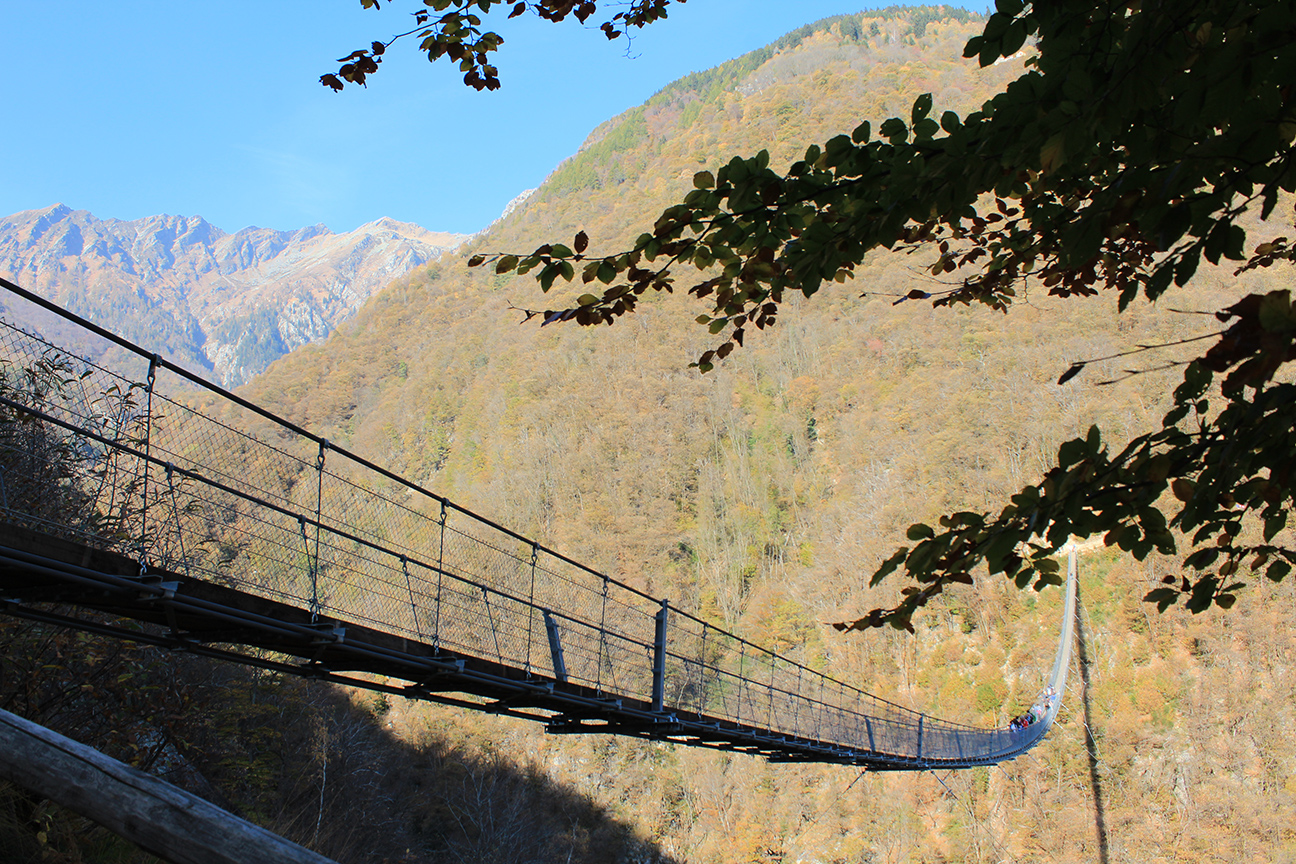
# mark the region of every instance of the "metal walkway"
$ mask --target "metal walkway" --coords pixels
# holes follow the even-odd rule
[[[1056,716],[1060,699],[1045,697],[1039,721],[1023,729],[981,729],[944,721],[898,706],[758,646],[490,522],[1,279],[0,340],[0,612],[376,690],[542,721],[554,733],[606,732],[758,754],[775,761],[833,762],[886,771],[973,767],[1013,758],[1039,743]],[[1072,558],[1057,659],[1045,693],[1063,694],[1074,618],[1075,564]],[[36,327],[58,339],[65,349],[36,334]]]

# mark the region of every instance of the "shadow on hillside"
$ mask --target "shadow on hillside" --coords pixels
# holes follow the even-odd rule
[[[1078,651],[1078,663],[1082,681],[1082,701],[1084,716],[1084,734],[1093,803],[1100,864],[1106,864],[1110,861],[1108,836],[1104,803],[1104,798],[1097,753],[1097,745],[1093,732],[1093,714],[1091,692],[1090,660],[1083,617],[1083,608],[1080,602],[1080,590],[1077,585],[1076,628]]]
[[[547,778],[540,766],[515,759],[513,755],[425,733],[417,743],[399,741],[384,725],[388,702],[376,693],[353,699],[336,686],[0,617],[0,706],[148,770],[252,821],[345,864],[441,864],[445,862],[589,862],[672,862],[662,851],[590,799]],[[0,786],[0,846],[16,851],[7,861],[140,862],[155,860],[80,819],[9,787]]]

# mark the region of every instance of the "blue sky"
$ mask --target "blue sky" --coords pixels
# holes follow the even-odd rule
[[[821,17],[885,5],[864,0],[692,0],[637,35],[630,49],[572,21],[555,26],[527,16],[495,27],[507,39],[497,56],[504,88],[492,93],[472,91],[448,63],[430,64],[408,46],[395,46],[368,88],[335,94],[318,84],[318,75],[336,70],[335,58],[404,29],[415,0],[384,2],[381,11],[363,10],[359,0],[230,0],[205,5],[187,0],[65,1],[0,3],[0,40],[8,66],[3,89],[8,128],[0,140],[0,215],[62,203],[105,217],[132,219],[159,213],[202,216],[227,232],[251,225],[285,230],[319,222],[343,232],[384,215],[437,230],[468,232],[483,228],[520,191],[537,185],[598,123],[643,101],[670,81],[766,44],[792,29]]]

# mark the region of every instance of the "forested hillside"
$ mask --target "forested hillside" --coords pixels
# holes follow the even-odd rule
[[[981,581],[922,614],[914,636],[890,631],[840,636],[828,624],[892,601],[893,586],[870,592],[865,579],[914,521],[989,504],[1038,476],[1060,444],[1099,420],[1110,433],[1142,429],[1159,417],[1174,371],[1143,371],[1175,360],[1173,348],[1091,365],[1091,374],[1057,385],[1070,364],[1203,332],[1207,313],[1266,277],[1211,273],[1159,304],[1117,314],[1107,299],[1054,301],[1039,290],[1006,316],[983,310],[940,310],[898,297],[933,284],[919,258],[874,255],[848,284],[799,305],[707,376],[686,367],[706,345],[681,298],[655,297],[614,328],[541,327],[518,310],[546,305],[531,280],[467,269],[467,254],[522,250],[587,231],[593,253],[617,249],[692,183],[693,173],[768,147],[772,165],[786,166],[806,145],[907,110],[918,93],[932,92],[937,110],[967,111],[1021,72],[1015,61],[980,70],[959,55],[981,22],[959,10],[921,8],[842,16],[803,29],[760,51],[669,85],[645,104],[601,125],[538,191],[468,248],[390,285],[324,344],[304,346],[243,389],[248,397],[543,543],[867,690],[953,720],[999,725],[1032,701],[1053,657],[1060,597]],[[516,765],[590,803],[624,831],[615,859],[738,862],[1097,861],[1286,860],[1296,855],[1296,748],[1281,735],[1293,719],[1293,585],[1254,585],[1230,614],[1157,613],[1139,599],[1177,564],[1167,559],[1137,564],[1108,551],[1082,558],[1087,675],[1075,674],[1058,727],[1030,758],[951,776],[867,776],[839,767],[769,765],[751,758],[617,739],[546,738],[540,729],[400,700],[382,706],[382,727],[400,743],[373,757],[379,776],[399,774],[407,752],[460,753]],[[597,860],[609,847],[574,819],[571,838],[538,851],[504,845],[472,858],[435,839],[435,824],[465,825],[443,776],[392,805],[423,815],[407,860]],[[525,809],[492,808],[492,830],[523,843]],[[487,781],[464,782],[465,797]]]

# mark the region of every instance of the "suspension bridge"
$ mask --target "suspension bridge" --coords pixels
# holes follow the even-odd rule
[[[904,708],[754,644],[490,521],[0,278],[5,294],[0,322],[0,610],[7,614],[358,687],[543,722],[552,733],[610,733],[756,754],[773,761],[829,762],[880,770],[967,768],[1012,759],[1039,743],[1057,716],[1069,664],[1075,614],[1075,559],[1071,555],[1057,656],[1031,723],[1021,728],[975,728]]]

